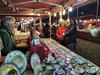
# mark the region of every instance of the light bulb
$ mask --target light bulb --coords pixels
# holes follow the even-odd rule
[[[73,7],[69,7],[68,11],[71,12],[73,11]]]
[[[58,14],[54,13],[54,17],[58,16],[56,15]]]
[[[24,20],[23,17],[22,20]]]
[[[66,14],[66,10],[64,8],[63,13],[64,16]]]
[[[52,12],[48,12],[48,15],[52,14],[50,13]]]
[[[38,16],[40,16],[40,14],[38,12]]]

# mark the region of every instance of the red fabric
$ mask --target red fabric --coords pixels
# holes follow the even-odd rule
[[[31,46],[30,49],[30,59],[33,53],[37,53],[39,56],[41,60],[41,63],[45,57],[45,51],[43,45],[39,44],[41,45]]]
[[[64,34],[66,31],[66,27],[59,26],[56,32],[57,38],[60,40],[64,40],[63,32]]]
[[[4,62],[5,58],[5,56],[0,56],[0,62]]]

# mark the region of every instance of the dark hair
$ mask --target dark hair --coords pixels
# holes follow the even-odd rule
[[[30,36],[33,37],[33,31],[35,31],[35,29],[36,28],[32,27],[30,29]]]
[[[74,21],[74,25],[77,25],[75,18],[71,18],[70,21],[73,20]]]

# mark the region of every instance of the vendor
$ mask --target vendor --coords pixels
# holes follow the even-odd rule
[[[6,16],[3,20],[3,22],[0,28],[0,33],[1,39],[3,43],[3,49],[1,50],[1,54],[4,56],[6,56],[10,51],[15,49],[16,47],[14,43],[14,34],[15,22],[15,18],[11,16]]]
[[[33,38],[40,38],[38,37],[42,34],[37,31],[36,30],[34,27],[31,27],[30,30],[30,36],[28,38],[27,43],[30,47],[32,45],[31,42]]]

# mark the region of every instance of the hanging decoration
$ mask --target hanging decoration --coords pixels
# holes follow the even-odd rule
[[[64,16],[66,14],[66,10],[64,8],[63,13]]]
[[[62,15],[62,11],[60,11],[59,14],[60,16],[59,23],[60,25],[63,21]]]
[[[54,17],[58,16],[57,15],[57,13],[54,13]]]

